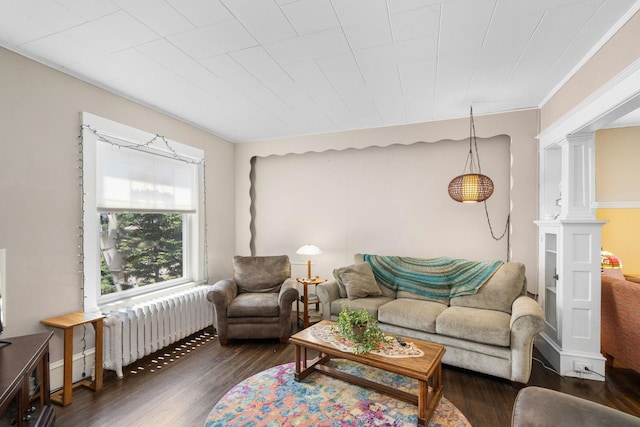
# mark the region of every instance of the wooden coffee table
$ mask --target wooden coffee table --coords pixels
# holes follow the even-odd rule
[[[358,355],[348,352],[341,351],[329,343],[314,337],[312,333],[314,328],[335,324],[324,319],[319,323],[301,331],[292,336],[290,340],[296,347],[295,351],[296,381],[300,381],[315,371],[364,387],[370,388],[389,395],[400,400],[418,405],[418,426],[427,426],[442,396],[441,360],[445,350],[441,345],[413,339],[405,339],[414,343],[416,347],[424,352],[423,356],[415,357],[392,358],[370,353]],[[418,386],[417,395],[402,391],[343,372],[325,365],[333,357],[345,359],[371,366],[418,380]],[[307,352],[308,348],[319,352],[319,356],[312,360],[307,360]]]

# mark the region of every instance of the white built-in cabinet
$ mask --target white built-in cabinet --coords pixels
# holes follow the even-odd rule
[[[542,251],[541,258],[543,258],[541,273],[543,290],[540,298],[542,303],[545,315],[545,334],[557,344],[561,346],[561,335],[559,334],[558,321],[561,315],[558,311],[558,305],[557,301],[558,295],[557,288],[559,276],[558,274],[557,255],[558,227],[554,223],[543,227],[541,223],[541,245]]]
[[[589,133],[568,137],[558,143],[540,149],[540,220],[536,221],[539,229],[539,260],[538,283],[539,301],[544,310],[546,326],[536,341],[536,347],[561,375],[604,380],[604,359],[600,352],[600,258],[602,221],[595,220],[595,134]]]

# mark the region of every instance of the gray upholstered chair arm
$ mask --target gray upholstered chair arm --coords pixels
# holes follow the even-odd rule
[[[278,302],[280,307],[285,310],[289,308],[289,314],[292,308],[292,304],[298,297],[297,281],[293,277],[285,280],[281,287],[279,294],[279,298]]]
[[[545,321],[542,309],[536,301],[527,296],[520,296],[513,302],[512,309],[512,314],[510,323],[511,335],[512,381],[524,384],[528,382],[531,370],[533,346],[534,340],[537,334],[543,330],[545,326]]]
[[[238,293],[238,288],[234,281],[230,279],[224,279],[215,283],[209,290],[207,294],[207,298],[210,302],[214,303],[214,306],[227,309],[226,308],[237,295]]]
[[[228,335],[227,328],[227,308],[238,293],[238,288],[235,282],[230,279],[225,279],[217,282],[211,287],[207,293],[207,299],[214,304],[214,325],[218,335],[221,340],[226,340]]]
[[[339,291],[339,286],[336,280],[334,279],[328,281],[321,284],[317,285],[316,289],[316,293],[318,297],[321,304],[322,318],[326,320],[331,320],[331,303],[336,300],[340,298]]]
[[[537,387],[526,387],[519,391],[515,401],[512,416],[511,427],[523,427],[536,426],[541,427],[550,426],[573,426],[586,427],[615,426],[620,427],[625,426],[640,426],[640,419],[624,412],[581,398],[556,391]]]
[[[283,283],[280,289],[279,294],[278,301],[280,313],[279,320],[279,329],[281,334],[280,337],[282,343],[285,339],[287,343],[291,333],[291,323],[292,304],[299,296],[296,279],[288,278]]]

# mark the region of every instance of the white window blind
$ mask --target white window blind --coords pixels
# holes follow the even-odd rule
[[[198,184],[198,168],[195,164],[129,148],[120,147],[107,142],[98,141],[96,147],[97,153],[96,176],[96,207],[102,211],[179,212],[195,212],[197,208]]]

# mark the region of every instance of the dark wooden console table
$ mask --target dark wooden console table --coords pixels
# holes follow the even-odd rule
[[[50,399],[49,358],[49,341],[54,332],[49,332],[5,339],[12,344],[0,344],[0,425],[10,424],[14,423],[18,426],[50,426],[54,424],[55,416]]]

